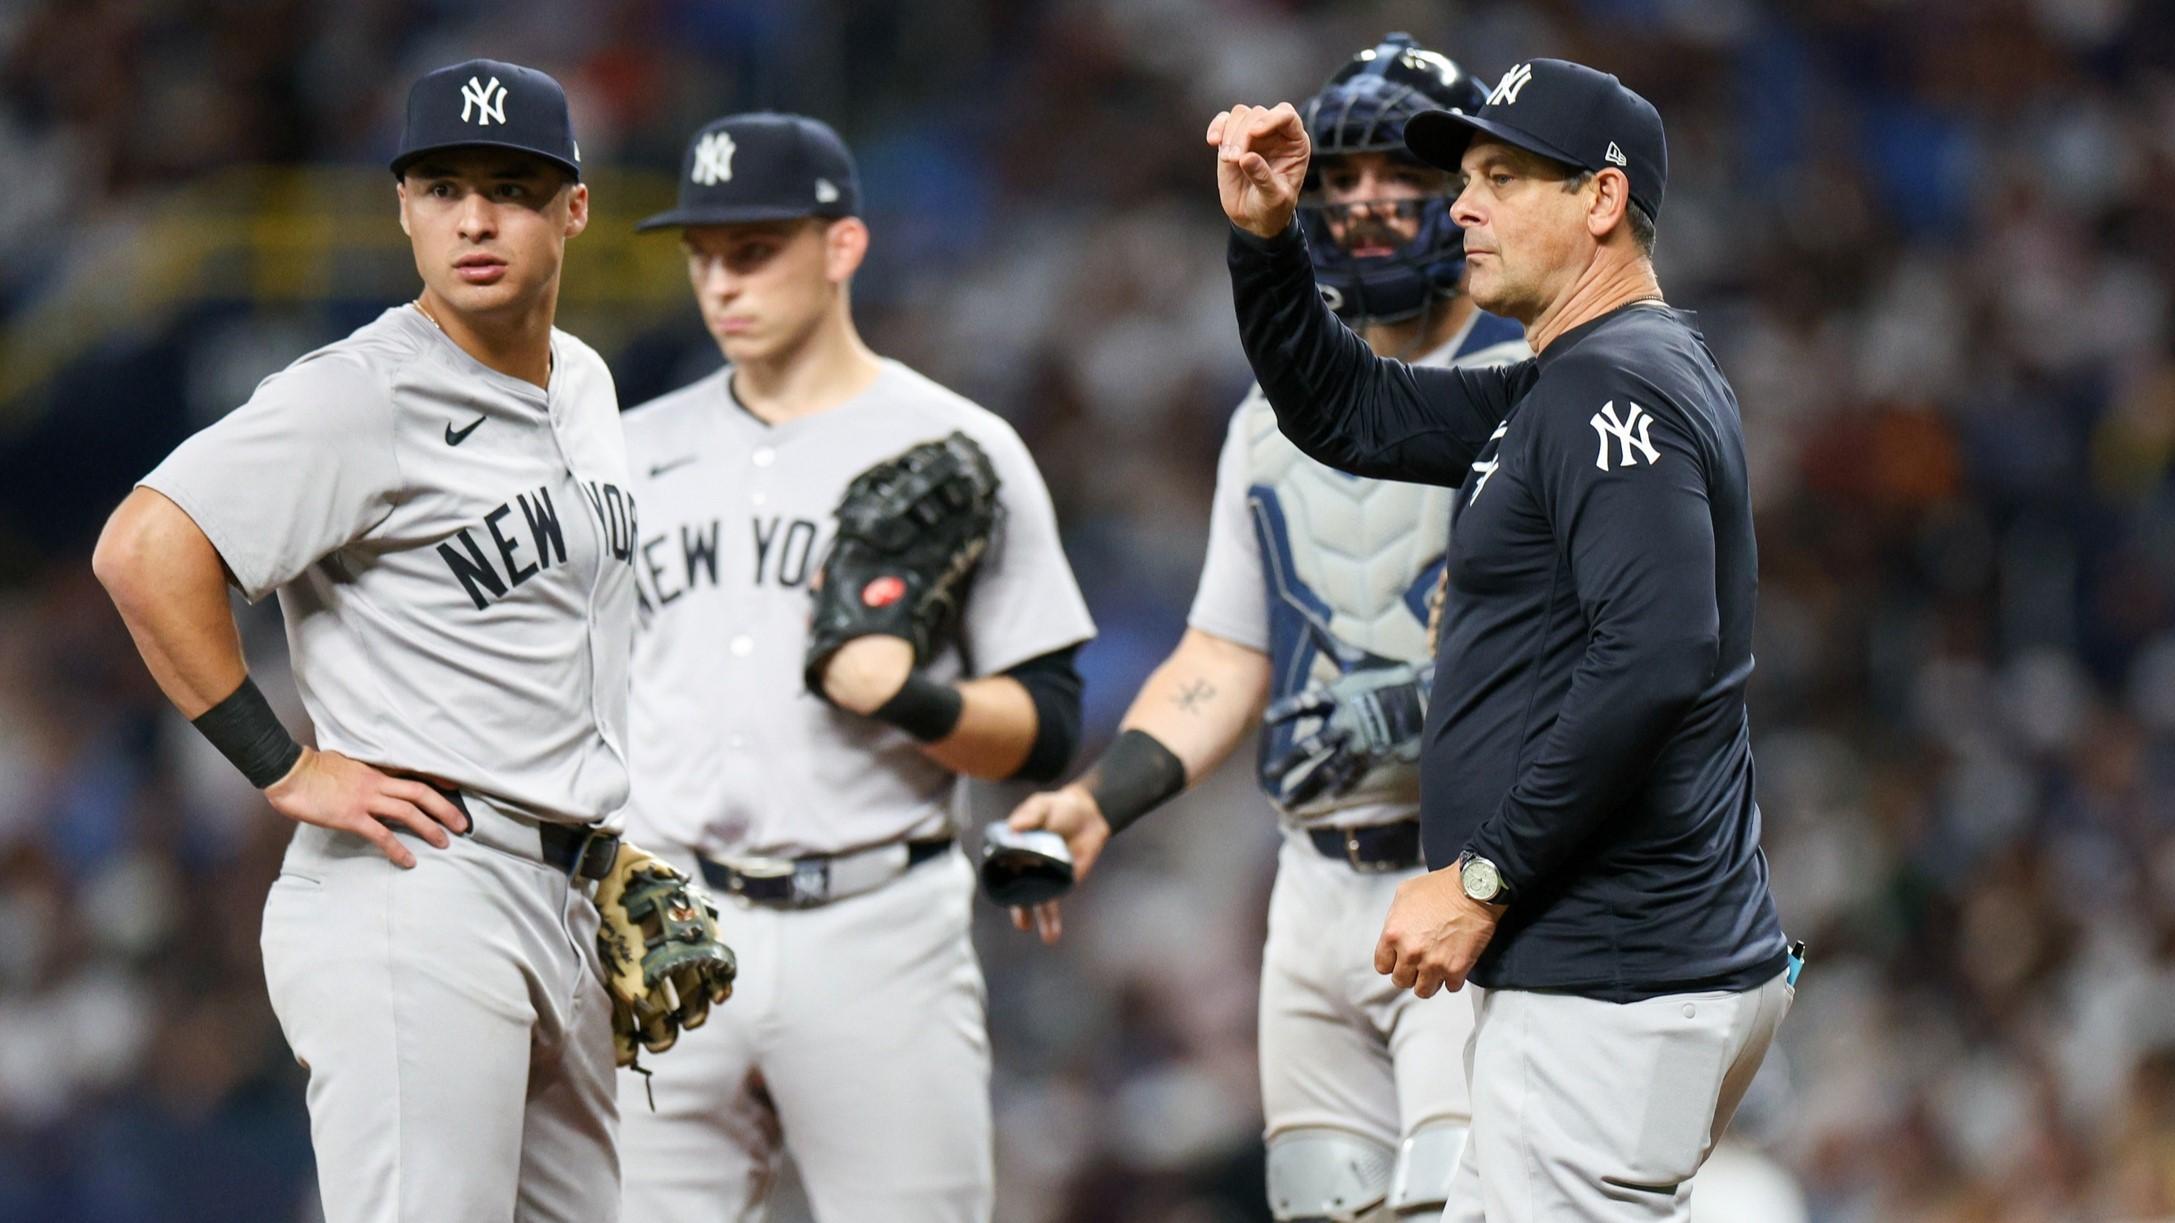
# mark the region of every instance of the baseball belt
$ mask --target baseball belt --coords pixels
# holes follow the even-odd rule
[[[1306,835],[1317,851],[1327,857],[1343,861],[1361,873],[1384,873],[1406,869],[1422,863],[1420,821],[1411,819],[1384,825],[1349,828],[1315,828],[1306,830]]]
[[[850,853],[793,858],[739,857],[724,862],[703,857],[697,859],[703,878],[717,893],[768,907],[795,909],[812,908],[873,890],[915,867],[951,852],[953,837],[892,843]]]
[[[472,804],[460,791],[432,786],[469,818],[468,836],[495,849],[543,862],[576,880],[597,881],[607,876],[617,855],[620,837],[591,825],[572,825],[538,820],[504,810],[497,804],[484,799]]]

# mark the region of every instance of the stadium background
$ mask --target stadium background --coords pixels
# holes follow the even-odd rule
[[[2152,0],[1564,0],[1487,4],[1211,0],[534,3],[489,10],[450,0],[7,0],[0,4],[0,929],[0,1220],[307,1219],[311,1168],[300,1082],[266,1006],[255,946],[260,903],[287,831],[158,698],[86,563],[101,516],[172,443],[241,400],[259,377],[415,291],[382,163],[414,74],[480,52],[546,67],[570,87],[598,220],[573,246],[561,322],[605,353],[630,404],[713,366],[669,238],[634,240],[627,225],[666,198],[684,136],[712,115],[770,104],[832,119],[858,150],[876,245],[856,296],[871,341],[1012,419],[1041,458],[1103,634],[1087,654],[1091,727],[1104,728],[1179,631],[1199,560],[1217,440],[1248,378],[1236,347],[1203,124],[1229,101],[1295,99],[1386,29],[1408,29],[1486,78],[1531,55],[1566,55],[1618,72],[1667,116],[1675,170],[1658,259],[1669,298],[1698,312],[1744,401],[1764,562],[1753,708],[1769,849],[1785,920],[1815,957],[1747,1134],[1797,1173],[1819,1222],[2140,1219],[2175,1216],[2175,357],[2175,7]],[[1000,1219],[1024,1223],[1200,1223],[1261,1217],[1252,1004],[1274,836],[1236,768],[1120,842],[1048,954],[983,911],[1000,1133]],[[291,699],[270,604],[245,618],[255,664]]]

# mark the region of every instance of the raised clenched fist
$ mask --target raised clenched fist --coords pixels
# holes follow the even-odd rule
[[[1298,112],[1287,102],[1268,108],[1238,105],[1218,114],[1207,129],[1206,142],[1217,151],[1217,172],[1221,204],[1233,224],[1264,238],[1281,233],[1292,221],[1310,155],[1310,144]]]

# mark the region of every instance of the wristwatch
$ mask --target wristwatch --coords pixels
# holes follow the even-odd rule
[[[1507,904],[1507,888],[1498,867],[1490,860],[1469,851],[1460,854],[1457,865],[1461,887],[1468,898],[1483,904]]]

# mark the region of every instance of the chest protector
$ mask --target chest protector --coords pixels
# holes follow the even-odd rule
[[[1243,407],[1249,464],[1248,507],[1267,586],[1273,700],[1326,684],[1349,671],[1424,661],[1431,653],[1427,626],[1441,584],[1454,489],[1351,477],[1304,456],[1277,428],[1273,412],[1258,393]],[[1417,765],[1390,763],[1375,768],[1351,792],[1285,813],[1301,819],[1360,805],[1418,801]],[[1260,761],[1275,760],[1292,739],[1316,728],[1312,719],[1264,729]],[[1275,779],[1263,775],[1264,790],[1275,794]]]

